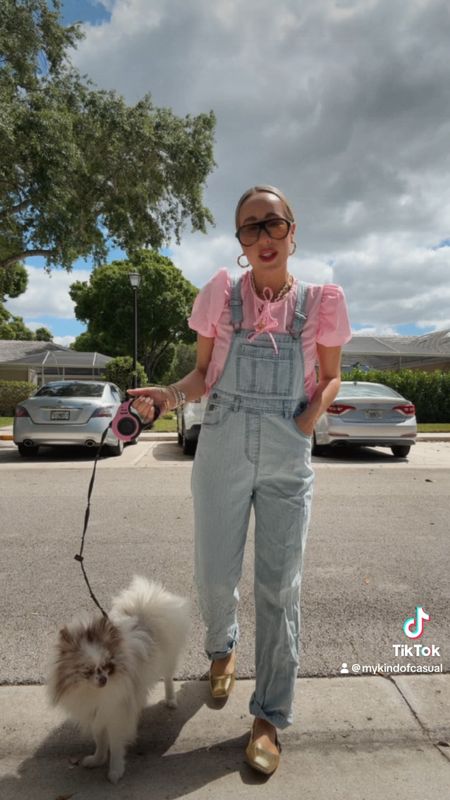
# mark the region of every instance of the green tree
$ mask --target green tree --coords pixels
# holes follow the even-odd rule
[[[9,298],[15,298],[27,290],[28,276],[25,266],[21,262],[16,262],[7,270],[0,270],[0,339],[51,341],[53,337],[49,329],[45,327],[38,328],[34,333],[25,324],[22,318],[11,314],[4,306],[5,301]]]
[[[195,334],[188,326],[187,322],[197,290],[168,258],[151,251],[141,250],[129,261],[117,261],[94,269],[88,282],[75,282],[70,288],[70,295],[75,304],[75,316],[87,325],[87,331],[75,341],[74,348],[78,349],[79,339],[82,349],[96,350],[113,357],[132,354],[134,345],[134,295],[129,280],[129,272],[138,271],[142,279],[138,292],[138,359],[143,365],[150,381],[156,383],[170,369],[177,344],[181,342],[195,342]]]
[[[0,307],[0,339],[17,340],[34,340],[34,335],[33,331],[26,327],[22,317],[14,316],[4,308]]]
[[[170,369],[164,374],[161,382],[166,385],[178,381],[195,368],[196,362],[196,348],[195,343],[188,344],[181,342],[175,347],[175,355]]]
[[[7,298],[15,298],[26,291],[28,283],[28,275],[25,267],[21,262],[16,262],[7,270],[0,270],[0,303],[4,303]]]
[[[75,341],[69,344],[69,349],[70,349],[82,352],[93,352],[98,351],[98,341],[96,337],[92,335],[89,331],[84,331],[76,337]]]
[[[104,369],[104,378],[118,385],[121,390],[125,393],[126,389],[133,387],[134,383],[133,368],[133,360],[131,356],[120,356],[110,360]],[[138,382],[138,386],[143,386],[147,384],[148,378],[142,365],[138,362],[136,366],[136,370]]]
[[[48,269],[59,264],[69,271],[75,259],[92,257],[96,266],[105,262],[109,239],[130,255],[144,247],[158,248],[174,235],[178,242],[185,223],[190,219],[193,231],[205,231],[207,223],[213,221],[209,211],[203,204],[203,186],[213,167],[213,138],[215,119],[213,112],[179,118],[170,109],[154,107],[148,93],[134,106],[128,106],[118,93],[96,89],[87,76],[81,76],[68,61],[67,52],[83,35],[78,24],[66,27],[60,25],[60,0],[53,0],[53,11],[44,0],[0,0],[0,103],[2,110],[0,121],[0,267],[6,268],[26,256],[43,255]]]
[[[25,268],[22,263],[17,262],[11,265],[8,271],[0,270],[0,339],[16,340],[30,340],[34,339],[34,335],[32,331],[27,328],[22,318],[11,314],[5,307],[4,303],[9,298],[16,298],[26,290],[28,281],[28,276]]]
[[[35,330],[34,337],[35,341],[53,341],[53,336],[51,332],[47,327],[41,327]]]
[[[22,317],[11,314],[7,309],[0,305],[0,339],[38,341],[53,341],[53,336],[50,330],[45,327],[40,327],[34,332],[26,326]]]

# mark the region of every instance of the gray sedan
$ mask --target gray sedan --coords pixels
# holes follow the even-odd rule
[[[84,445],[88,447],[97,447],[100,443],[103,432],[111,421],[121,402],[121,392],[115,384],[101,381],[62,380],[46,383],[32,396],[16,406],[13,427],[13,439],[22,456],[36,456],[41,445]],[[123,451],[123,443],[108,430],[103,450],[110,455],[119,456]]]
[[[342,381],[337,397],[324,414],[316,421],[314,433],[313,452],[318,455],[325,453],[328,446],[345,444],[384,447],[390,448],[394,456],[405,457],[409,453],[410,447],[416,443],[417,427],[414,405],[394,390],[382,384],[356,381]]]

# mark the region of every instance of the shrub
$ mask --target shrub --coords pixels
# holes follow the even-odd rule
[[[26,381],[4,381],[0,380],[0,415],[5,416],[14,416],[15,406],[27,398],[36,391],[37,387],[34,383]]]

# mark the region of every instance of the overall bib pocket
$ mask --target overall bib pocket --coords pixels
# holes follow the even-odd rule
[[[256,347],[242,342],[237,352],[236,367],[236,373],[237,391],[265,396],[268,395],[289,396],[293,378],[293,366],[292,349],[280,347],[278,355],[269,347],[264,348]]]

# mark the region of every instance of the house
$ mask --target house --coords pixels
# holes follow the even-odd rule
[[[30,381],[39,385],[49,380],[66,379],[99,379],[105,366],[113,358],[96,352],[78,352],[51,342],[0,340],[0,380]],[[348,370],[355,366],[386,370],[397,370],[405,368],[429,371],[436,369],[450,371],[450,328],[420,336],[369,336],[355,334],[343,348],[342,360],[343,370]]]
[[[101,375],[106,364],[110,361],[112,357],[94,352],[78,352],[51,342],[47,342],[8,340],[0,340],[0,380],[21,381],[29,381],[39,385],[51,380],[66,379],[98,379]]]
[[[344,368],[349,369],[353,366],[365,366],[373,369],[390,370],[397,370],[405,368],[429,371],[436,370],[450,370],[450,328],[420,336],[368,336],[355,334],[350,341],[343,347],[342,362]]]

